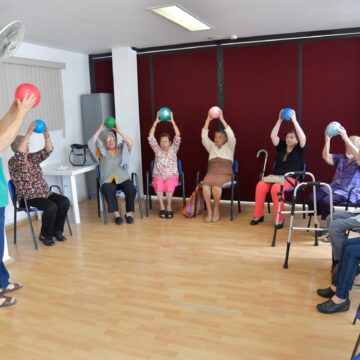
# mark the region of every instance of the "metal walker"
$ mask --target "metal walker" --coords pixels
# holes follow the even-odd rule
[[[283,268],[286,269],[288,268],[288,262],[291,243],[292,230],[314,230],[315,234],[315,239],[314,246],[318,246],[318,238],[317,233],[318,231],[327,230],[327,228],[320,228],[318,225],[317,211],[316,194],[316,189],[322,186],[328,187],[329,193],[330,216],[331,222],[333,215],[333,201],[332,190],[329,184],[321,182],[315,181],[314,175],[310,173],[305,173],[306,175],[311,177],[313,181],[299,183],[295,188],[293,194],[291,207],[291,211],[283,211],[282,213],[291,214],[290,221],[287,243],[286,254],[284,263]],[[298,190],[310,186],[313,188],[314,210],[307,210],[295,211],[296,197]],[[308,227],[294,226],[294,215],[297,213],[308,214],[312,214],[314,218],[314,227]],[[285,178],[288,173],[283,177]]]

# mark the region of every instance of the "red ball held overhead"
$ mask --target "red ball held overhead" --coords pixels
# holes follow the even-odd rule
[[[35,99],[34,105],[32,106],[33,108],[37,106],[40,103],[41,97],[40,91],[38,89],[35,85],[29,83],[25,83],[20,85],[16,88],[15,94],[15,98],[20,100],[21,102],[27,93],[29,98],[32,95],[34,95]]]

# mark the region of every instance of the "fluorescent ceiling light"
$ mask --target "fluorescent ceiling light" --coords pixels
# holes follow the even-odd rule
[[[211,27],[194,16],[184,9],[178,5],[166,5],[168,6],[150,8],[148,9],[168,19],[169,20],[174,22],[190,31],[208,30],[212,28]]]

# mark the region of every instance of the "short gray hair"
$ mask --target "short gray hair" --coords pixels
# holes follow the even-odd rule
[[[19,151],[18,150],[19,146],[22,141],[24,137],[23,135],[17,135],[14,140],[11,144],[11,149],[12,149],[14,153]]]

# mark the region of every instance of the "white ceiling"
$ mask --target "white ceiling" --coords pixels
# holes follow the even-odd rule
[[[120,46],[131,46],[139,48],[194,42],[207,41],[209,37],[217,36],[221,37],[236,34],[241,37],[320,30],[360,27],[360,0],[209,0],[81,0],[0,0],[0,27],[14,20],[21,20],[26,28],[25,42],[43,45],[85,53],[99,53]],[[145,9],[155,6],[174,3],[179,4],[212,26],[212,30],[196,32],[190,32]]]

